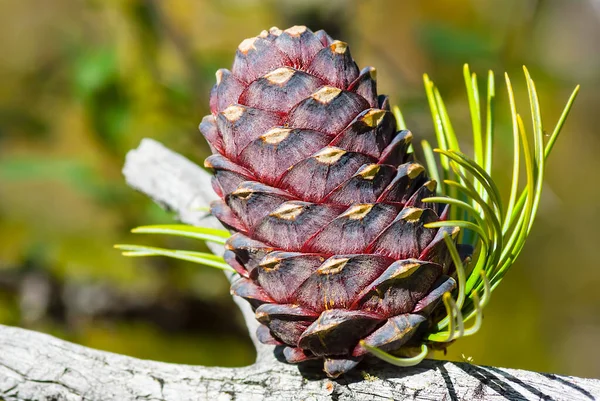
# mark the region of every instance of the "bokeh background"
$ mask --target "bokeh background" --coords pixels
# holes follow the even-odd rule
[[[511,74],[523,114],[527,114],[526,89],[520,66],[526,63],[538,85],[545,124],[551,129],[575,84],[583,88],[550,161],[539,216],[522,256],[493,296],[480,334],[456,342],[442,358],[472,357],[475,363],[600,378],[600,265],[598,258],[600,215],[600,135],[600,2],[596,0],[359,0],[353,1],[289,0],[269,1],[247,0],[22,0],[0,2],[0,288],[0,323],[43,331],[88,346],[139,357],[180,363],[238,366],[253,362],[254,354],[240,318],[228,294],[228,285],[220,272],[186,263],[162,259],[127,259],[111,247],[115,243],[142,243],[166,247],[198,247],[197,243],[170,238],[133,236],[128,229],[140,225],[172,222],[174,217],[125,185],[120,170],[126,153],[144,137],[153,137],[201,164],[209,150],[196,127],[208,110],[208,94],[217,68],[230,66],[238,42],[274,25],[284,28],[297,24],[327,30],[332,36],[349,42],[359,66],[377,66],[379,89],[402,107],[409,126],[418,138],[433,140],[433,130],[422,84],[422,73],[427,72],[441,88],[460,136],[469,144],[470,126],[461,68],[466,61],[482,78],[492,68],[501,86],[504,70]],[[499,117],[497,163],[493,172],[505,191],[510,174],[510,132],[505,92],[498,86]]]

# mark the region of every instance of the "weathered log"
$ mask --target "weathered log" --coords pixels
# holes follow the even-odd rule
[[[240,368],[227,368],[180,365],[142,360],[87,348],[43,334],[12,327],[0,326],[0,400],[200,400],[501,400],[600,400],[600,380],[545,374],[521,370],[479,366],[466,363],[427,360],[413,368],[400,368],[370,360],[353,372],[333,381],[324,377],[319,371],[281,363],[276,358],[272,347],[258,343],[254,335],[256,324],[252,311],[244,301],[236,300],[248,325],[249,333],[257,349],[257,362],[251,366]],[[219,222],[197,209],[216,198],[210,186],[210,175],[195,164],[152,140],[144,139],[139,148],[128,153],[124,171],[128,183],[165,207],[177,213],[181,221],[191,224],[218,227]],[[213,252],[220,253],[223,249],[211,245]]]

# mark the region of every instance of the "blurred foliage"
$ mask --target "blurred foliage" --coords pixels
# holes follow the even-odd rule
[[[421,76],[426,71],[441,89],[461,140],[469,141],[470,121],[460,71],[466,61],[482,77],[488,69],[520,76],[521,64],[527,64],[536,81],[546,124],[553,126],[571,89],[579,82],[583,89],[548,166],[547,180],[536,225],[519,261],[493,296],[480,334],[456,342],[443,357],[461,361],[463,353],[478,363],[584,376],[600,376],[600,349],[595,345],[600,335],[600,268],[593,249],[598,240],[600,189],[593,177],[600,167],[600,141],[594,130],[600,123],[600,53],[596,50],[600,35],[600,9],[593,1],[525,0],[441,0],[421,1],[367,0],[228,0],[107,0],[55,0],[48,2],[25,0],[0,3],[0,145],[0,322],[44,331],[90,346],[140,357],[184,363],[231,366],[252,362],[253,352],[242,321],[229,296],[228,285],[221,272],[169,260],[123,258],[111,244],[135,242],[128,229],[139,225],[172,223],[172,216],[126,186],[120,173],[125,154],[144,137],[153,137],[201,164],[209,151],[196,127],[208,110],[208,94],[217,68],[230,66],[238,42],[275,24],[282,28],[303,23],[315,30],[324,28],[335,37],[348,41],[360,66],[377,66],[380,90],[402,106],[408,125],[418,138],[434,139]],[[510,124],[506,97],[499,96],[498,144],[506,142],[507,152],[498,151],[494,173],[501,185],[509,185]],[[148,245],[190,249],[196,243],[150,235]],[[517,102],[526,105],[526,82],[515,80]]]

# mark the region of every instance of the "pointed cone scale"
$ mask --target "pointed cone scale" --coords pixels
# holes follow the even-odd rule
[[[373,243],[368,249],[368,251],[396,259],[417,258],[433,239],[438,229],[425,228],[424,224],[437,221],[437,215],[431,209],[405,208],[399,214],[394,221]]]
[[[371,163],[371,159],[365,155],[358,153],[348,152],[342,149],[334,147],[326,147],[309,157],[299,162],[287,171],[281,180],[281,187],[298,196],[305,201],[316,202],[320,202],[332,191],[338,186],[353,176],[363,164]]]
[[[351,178],[339,186],[326,197],[324,201],[347,206],[357,203],[375,203],[397,174],[397,170],[393,166],[376,164],[368,164],[362,166]]]
[[[283,345],[283,342],[280,341],[274,337],[273,336],[267,326],[260,324],[256,331],[256,336],[259,341],[264,344],[271,345]],[[297,349],[299,348],[295,348],[293,349]]]
[[[210,148],[213,153],[224,153],[224,146],[222,138],[220,133],[217,128],[216,123],[216,118],[212,115],[206,115],[202,120],[199,126],[200,131],[209,144]]]
[[[311,254],[291,252],[272,252],[263,258],[258,268],[258,282],[269,295],[278,303],[285,303],[294,302],[295,300],[292,296],[297,289],[321,266],[325,259],[321,256],[317,254]]]
[[[275,39],[274,43],[282,53],[286,54],[293,64],[295,66],[299,68],[306,68],[318,52],[322,50],[324,46],[316,35],[305,26],[294,26],[285,30]]]
[[[368,109],[369,105],[364,98],[354,93],[343,90],[333,86],[323,86],[308,97],[296,105],[290,112],[288,118],[288,125],[291,127],[314,130],[323,132],[330,136],[335,136],[343,129],[360,113],[364,110]]]
[[[252,181],[246,181],[239,184],[235,191],[231,192],[226,198],[226,202],[248,230],[252,231],[255,225],[271,212],[285,202],[291,200],[290,195],[282,190]]]
[[[211,214],[217,218],[224,225],[229,229],[240,232],[246,232],[249,230],[247,228],[238,217],[225,202],[218,200],[220,201],[213,201],[210,205]]]
[[[239,153],[251,142],[267,132],[271,129],[280,125],[282,117],[276,113],[240,105],[232,105],[227,108],[217,115],[217,126],[222,135],[226,154],[233,158],[237,157]]]
[[[423,260],[427,260],[444,266],[444,272],[447,272],[451,262],[451,258],[446,244],[444,240],[444,234],[448,234],[454,243],[461,229],[458,227],[441,227],[438,231],[433,239],[421,253],[419,258]]]
[[[318,357],[308,351],[302,350],[301,348],[293,347],[285,347],[283,350],[283,354],[287,362],[292,364],[296,364],[311,360],[317,359]]]
[[[289,304],[280,304],[268,303],[270,304],[265,304],[256,310],[256,316],[258,321],[265,324],[272,320],[280,318],[280,319],[293,320],[303,320],[313,322],[319,317],[319,314],[306,308],[297,305]]]
[[[339,208],[327,205],[321,205],[304,202],[293,201],[284,203],[264,218],[256,227],[254,231],[254,236],[259,240],[279,248],[291,251],[299,251],[306,240],[323,226],[335,218],[339,213]]]
[[[433,210],[437,210],[437,205],[433,203],[426,203],[422,201],[424,199],[428,197],[432,197],[436,195],[436,191],[437,183],[434,179],[426,182],[419,188],[415,192],[406,203],[404,207],[429,208]]]
[[[387,320],[385,324],[367,337],[364,340],[366,344],[372,347],[376,347],[385,351],[393,351],[398,349],[406,343],[414,335],[418,328],[426,319],[424,316],[416,314],[406,314],[395,316]],[[366,354],[367,350],[359,344],[354,350],[352,354],[355,356],[361,356]]]
[[[349,208],[321,230],[310,239],[303,248],[303,251],[321,253],[327,255],[363,253],[369,244],[393,221],[397,214],[397,210],[394,206],[382,204],[355,204]]]
[[[440,276],[442,272],[442,267],[436,264],[423,262],[415,259],[408,259],[395,262],[387,268],[385,272],[363,290],[357,297],[359,301],[352,306],[359,307],[373,311],[387,317],[410,312],[414,309],[416,302],[427,295],[432,286]]]
[[[252,82],[241,94],[238,103],[252,107],[280,113],[288,113],[295,105],[309,96],[325,83],[322,80],[306,73],[289,67],[281,67]]]
[[[444,221],[448,220],[450,209],[450,205],[446,204],[439,204],[440,207],[438,212],[439,218],[440,221]]]
[[[361,289],[373,281],[392,263],[391,259],[374,255],[337,255],[326,260],[299,288],[293,296],[299,299],[306,306],[316,311],[321,311],[330,309],[349,308],[353,304]]]
[[[358,78],[349,85],[348,90],[356,93],[366,99],[369,104],[371,108],[377,108],[378,104],[376,82],[376,69],[372,67],[366,67],[361,70]]]
[[[218,179],[214,176],[212,177],[211,178],[211,187],[220,198],[223,198],[226,194],[221,186],[218,181]]]
[[[359,75],[359,70],[350,53],[349,47],[346,43],[339,41],[333,41],[330,45],[319,51],[312,60],[310,65],[307,71],[312,74],[324,80],[330,85],[339,88],[347,88]]]
[[[281,177],[289,168],[323,148],[330,142],[329,138],[324,134],[317,131],[294,129],[290,129],[278,127],[270,130],[249,144],[241,153],[240,158],[241,162],[263,179],[265,183],[276,185]]]
[[[224,253],[223,258],[227,264],[235,269],[237,273],[241,275],[242,277],[249,278],[250,276],[249,272],[247,270],[238,260],[236,255],[233,251],[225,249]]]
[[[324,30],[320,30],[315,32],[315,36],[320,40],[324,47],[326,46],[330,46],[334,41]]]
[[[259,241],[250,238],[240,233],[236,233],[229,238],[225,244],[225,248],[235,253],[239,262],[243,264],[248,272],[249,276],[254,279],[256,278],[256,274],[255,270],[264,256],[273,251],[273,248]]]
[[[385,190],[381,194],[378,199],[379,202],[391,202],[405,205],[414,192],[416,188],[420,187],[426,179],[424,167],[417,163],[410,162],[401,165],[398,167],[396,175]]]
[[[232,283],[231,290],[231,294],[238,296],[245,299],[255,308],[266,303],[269,304],[273,301],[264,291],[261,287],[255,284],[251,279],[241,278]]]
[[[378,98],[378,108],[383,109],[389,111],[391,110],[390,105],[389,97],[386,95],[379,95]]]
[[[253,174],[249,171],[221,155],[212,155],[205,160],[204,167],[214,170],[215,191],[222,197],[224,197],[235,190],[242,181],[254,180]]]
[[[210,100],[210,106],[212,114],[218,114],[228,107],[229,105],[238,103],[240,95],[244,89],[244,84],[234,77],[230,71],[226,69],[219,69],[216,73],[216,78],[217,82],[211,91]]]
[[[436,282],[433,286],[432,290],[423,298],[418,302],[414,309],[414,313],[419,312],[420,314],[427,315],[431,314],[433,310],[439,303],[444,293],[453,291],[456,286],[456,281],[452,278],[448,276],[441,276]]]
[[[262,304],[256,310],[256,317],[259,322],[267,326],[275,337],[280,340],[289,345],[296,346],[301,335],[311,323],[315,321],[318,316],[314,312],[296,305],[276,304]]]
[[[382,320],[378,315],[363,311],[354,311],[342,309],[325,310],[303,333],[300,338],[298,344],[301,348],[310,351],[316,355],[346,355],[355,348],[359,340],[365,336],[375,328]]]
[[[362,112],[332,141],[332,145],[351,151],[364,153],[376,159],[380,158],[383,151],[390,143],[395,134],[396,128],[395,117],[388,111],[377,109],[369,109]]]
[[[279,67],[294,65],[289,58],[284,54],[274,45],[272,40],[259,37],[245,39],[238,47],[233,64],[232,72],[235,77],[242,82],[249,83],[275,69]]]
[[[349,359],[351,358],[344,359],[340,358],[329,358],[325,359],[324,366],[324,371],[328,377],[332,378],[336,378],[349,371],[355,368],[359,364],[362,359],[361,357]]]
[[[407,162],[407,152],[413,138],[413,134],[407,130],[402,130],[397,133],[387,147],[383,151],[379,159],[379,163],[397,166]]]

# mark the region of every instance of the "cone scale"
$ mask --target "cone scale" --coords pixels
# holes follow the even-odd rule
[[[250,302],[261,325],[257,334],[261,342],[282,346],[285,359],[292,364],[319,358],[330,377],[336,377],[355,367],[368,352],[359,342],[393,353],[421,343],[432,322],[432,312],[439,307],[442,295],[455,287],[454,270],[444,239],[444,233],[455,239],[458,228],[425,228],[425,224],[446,219],[447,207],[421,201],[435,194],[436,185],[408,151],[413,135],[407,130],[398,130],[386,96],[377,94],[374,67],[359,70],[346,43],[332,39],[323,31],[313,32],[301,25],[282,31],[275,27],[239,44],[231,71],[220,69],[210,97],[211,112],[199,126],[213,153],[204,164],[214,171],[213,188],[221,199],[210,206],[212,212],[233,234],[226,244],[225,259],[240,275],[232,285],[232,292]]]

